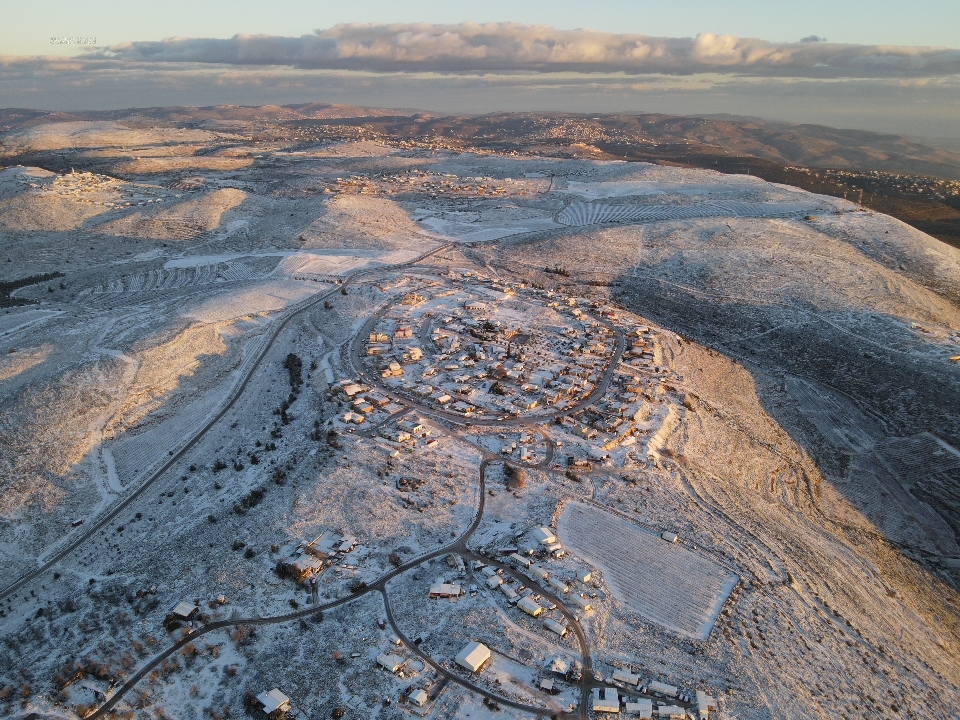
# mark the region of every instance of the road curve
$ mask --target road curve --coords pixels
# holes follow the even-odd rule
[[[447,243],[404,263],[360,270],[348,276],[342,285],[314,296],[297,306],[272,329],[270,338],[261,350],[244,377],[221,410],[157,470],[81,535],[37,568],[23,576],[0,592],[0,601],[11,595],[71,554],[112,520],[142,494],[201,440],[205,434],[218,423],[239,399],[254,374],[258,370],[280,334],[293,318],[328,298],[360,276],[377,272],[389,272],[413,265],[434,254],[450,247],[455,243]]]

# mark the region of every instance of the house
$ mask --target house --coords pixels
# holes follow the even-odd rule
[[[528,597],[522,597],[517,604],[517,607],[525,612],[529,615],[536,618],[543,613],[543,608],[535,601]]]
[[[592,710],[597,713],[601,712],[614,713],[619,713],[620,709],[619,696],[616,690],[609,688],[594,688],[591,693],[592,699]]]
[[[456,663],[473,673],[478,673],[482,667],[491,657],[491,652],[489,648],[483,644],[478,642],[470,642],[459,652],[455,658]]]
[[[699,720],[707,720],[710,712],[718,710],[717,700],[713,697],[700,690],[696,691],[696,698]]]
[[[357,542],[356,538],[348,535],[344,535],[337,549],[337,552],[344,553],[349,553],[353,548]]]
[[[590,570],[577,570],[577,578],[579,582],[585,583],[589,583],[592,579],[592,574]]]
[[[420,688],[411,693],[409,697],[410,702],[422,708],[429,700],[429,696],[424,689]]]
[[[550,529],[546,527],[539,527],[530,531],[530,537],[536,542],[543,545],[549,545],[557,542],[556,537]]]
[[[554,557],[561,558],[565,555],[565,551],[560,543],[553,543],[546,546],[546,550],[554,556]]]
[[[263,692],[255,697],[256,702],[268,716],[277,717],[287,712],[291,709],[290,699],[278,689],[276,688]]]
[[[392,654],[379,654],[377,658],[377,663],[382,667],[392,673],[396,673],[404,664],[404,660],[399,656]]]
[[[668,717],[677,717],[684,718],[688,715],[686,709],[678,706],[672,706],[662,705],[656,709],[661,718]]]
[[[568,662],[558,657],[548,663],[548,669],[555,674],[565,677],[569,670],[569,666]]]
[[[555,577],[551,577],[547,580],[550,586],[559,592],[564,594],[569,593],[569,587],[565,580]]]
[[[678,687],[656,681],[650,681],[648,688],[648,692],[652,694],[656,694],[669,697],[676,697],[680,691]]]
[[[448,598],[459,597],[462,593],[462,589],[460,585],[454,584],[441,583],[436,583],[430,587],[429,594],[429,598]]]
[[[534,409],[540,404],[537,398],[526,398],[519,396],[513,399],[513,404],[523,409],[530,410]]]
[[[628,685],[638,686],[640,679],[640,677],[626,670],[615,669],[612,676],[614,681],[622,682]]]
[[[567,629],[565,625],[551,618],[546,618],[543,622],[544,627],[556,633],[561,637],[565,636]]]
[[[388,440],[399,443],[402,443],[410,440],[411,436],[409,432],[402,431],[396,428],[391,428],[381,428],[380,431],[381,436]]]
[[[308,553],[302,553],[293,555],[280,562],[278,569],[280,575],[289,577],[300,583],[318,574],[323,567],[323,560],[320,558]]]
[[[585,611],[588,611],[592,609],[592,605],[589,600],[576,593],[572,593],[570,597],[571,600]]]
[[[518,597],[518,593],[510,586],[502,583],[499,587],[510,602],[514,601]]]
[[[367,390],[369,388],[365,388],[361,385],[355,383],[351,383],[343,386],[340,390],[345,394],[347,398],[352,400],[354,396]]]
[[[501,578],[495,574],[488,577],[486,581],[487,586],[491,589],[495,589],[503,584],[503,582]]]
[[[196,605],[181,601],[171,611],[171,615],[179,620],[188,621],[186,620],[191,620],[199,613],[199,609]]]
[[[529,568],[529,573],[537,577],[542,580],[546,580],[550,577],[550,573],[547,569],[537,565],[531,564]]]
[[[638,699],[628,700],[625,704],[625,710],[626,714],[639,717],[642,720],[651,720],[653,713],[652,701],[645,698],[636,698]]]
[[[366,396],[367,401],[377,406],[382,407],[390,404],[392,402],[388,396],[378,393],[368,393]]]
[[[406,432],[413,434],[418,434],[423,432],[426,428],[422,423],[410,420],[402,420],[397,423],[397,427]]]
[[[555,694],[559,691],[555,687],[553,679],[549,678],[545,678],[540,681],[539,686],[539,690],[546,693],[551,694]]]
[[[403,376],[404,372],[402,366],[398,363],[394,361],[389,363],[389,365],[381,371],[381,376],[386,378]]]

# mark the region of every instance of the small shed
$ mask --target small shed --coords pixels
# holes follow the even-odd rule
[[[276,688],[258,694],[255,699],[267,715],[274,716],[287,712],[291,709],[290,699],[282,692]]]
[[[592,572],[589,570],[577,570],[577,578],[580,582],[585,583],[589,583],[592,579]]]
[[[555,686],[554,680],[550,678],[545,678],[540,681],[539,686],[539,690],[546,693],[551,694],[556,694],[557,690]]]
[[[491,657],[491,650],[485,645],[476,641],[468,643],[455,658],[456,663],[471,672],[478,673],[482,667]]]
[[[172,610],[170,614],[180,620],[192,620],[199,612],[199,608],[195,605],[181,600]]]
[[[664,531],[666,532],[661,533],[661,538],[668,542],[672,543],[676,543],[679,539],[677,534],[669,531]]]

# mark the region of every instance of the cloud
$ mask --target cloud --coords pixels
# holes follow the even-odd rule
[[[95,57],[145,62],[181,62],[254,66],[278,65],[309,69],[438,72],[605,72],[687,74],[716,72],[763,76],[895,78],[960,74],[960,50],[950,48],[858,45],[831,43],[812,35],[797,43],[774,43],[758,39],[703,33],[694,38],[671,38],[601,32],[587,29],[569,30],[509,23],[439,25],[419,24],[344,24],[298,37],[259,35],[237,35],[228,39],[174,37],[160,41],[130,41],[91,53]]]
[[[724,113],[905,134],[955,137],[956,118],[960,116],[960,75],[897,78],[833,79],[764,77],[719,72],[699,74],[493,72],[477,73],[397,72],[303,69],[282,65],[246,65],[177,62],[163,63],[85,57],[0,57],[0,97],[8,108],[35,108],[61,111],[110,110],[137,107],[236,105],[249,106],[299,104],[316,102],[384,108],[414,108],[433,113],[484,113],[496,111],[540,111],[693,114]]]

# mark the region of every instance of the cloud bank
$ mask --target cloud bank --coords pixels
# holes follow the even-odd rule
[[[601,32],[585,29],[567,30],[510,23],[464,23],[453,25],[413,24],[345,24],[299,37],[259,35],[237,35],[228,39],[174,37],[160,41],[125,42],[99,52],[100,57],[134,61],[207,63],[237,65],[280,65],[308,69],[440,72],[605,72],[685,74],[710,73],[800,77],[914,78],[960,74],[960,49],[943,48],[841,44],[825,42],[774,43],[758,39],[703,33],[694,38],[671,38]]]

